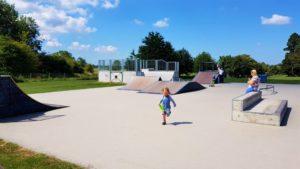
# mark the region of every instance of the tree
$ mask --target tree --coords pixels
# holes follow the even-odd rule
[[[293,33],[289,38],[287,43],[287,47],[283,49],[285,50],[283,51],[286,51],[290,53],[294,53],[298,45],[299,47],[300,43],[300,35],[296,33]]]
[[[210,54],[206,52],[203,52],[199,54],[198,55],[194,60],[194,72],[198,72],[201,68],[201,70],[203,69],[207,69],[206,67],[204,68],[203,65],[204,62],[211,62],[215,63],[215,61],[214,60]]]
[[[39,37],[39,33],[38,26],[35,22],[35,20],[30,17],[20,16],[19,18],[19,13],[15,10],[14,5],[11,5],[4,1],[5,0],[0,0],[0,35],[7,36],[14,40],[19,41],[25,42],[28,45],[36,52],[40,51],[41,49],[41,45],[42,41],[37,37]]]
[[[118,60],[114,60],[112,64],[112,70],[117,70],[115,71],[121,70],[121,62]]]
[[[287,47],[283,49],[288,52],[285,54],[285,58],[282,62],[282,68],[283,72],[287,74],[289,76],[300,76],[300,35],[296,34],[298,33],[293,33],[288,40],[287,45]]]
[[[93,65],[89,64],[88,64],[84,67],[84,71],[87,73],[89,73],[93,74],[94,73],[94,69]]]
[[[253,69],[257,69],[257,65],[258,65],[256,61],[249,55],[243,54],[244,55],[239,55],[234,58],[233,65],[232,76],[237,77],[245,77],[249,76],[251,70]]]
[[[176,51],[176,60],[179,61],[179,68],[180,74],[187,74],[193,72],[193,66],[192,68],[193,63],[193,59],[190,54],[187,50],[183,48],[183,49]]]
[[[175,51],[170,42],[166,42],[161,34],[157,32],[151,32],[142,40],[143,45],[140,46],[138,51],[137,58],[145,60],[162,59],[168,61],[174,61],[175,57]]]
[[[225,78],[227,75],[231,75],[229,76],[233,75],[234,65],[234,57],[231,56],[231,55],[228,55],[224,56],[220,56],[218,63],[223,69],[225,74]]]
[[[14,74],[25,73],[31,73],[35,71],[39,65],[39,60],[37,55],[31,48],[31,47],[24,43],[15,41],[8,37],[0,36],[0,59],[1,71],[4,73],[10,73]]]
[[[35,20],[30,17],[27,17],[21,16],[18,22],[19,30],[19,39],[16,39],[24,42],[28,45],[31,46],[32,49],[37,52],[41,50],[41,47],[42,41],[38,38],[40,34],[39,31],[38,25],[36,24]]]

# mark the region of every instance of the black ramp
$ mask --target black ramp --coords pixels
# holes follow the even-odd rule
[[[44,112],[60,108],[63,108],[67,106],[64,106],[50,105],[41,103],[33,99],[23,92],[16,84],[12,79],[10,76],[6,76],[0,75],[0,118],[9,117],[19,115],[27,114],[31,113]]]
[[[188,82],[187,84],[180,89],[177,93],[177,94],[190,92],[204,89],[206,88],[200,84],[196,82]]]

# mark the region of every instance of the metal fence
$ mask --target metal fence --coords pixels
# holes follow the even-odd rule
[[[99,60],[98,64],[99,66],[99,70],[111,71],[139,71],[142,69],[146,69],[158,71],[178,71],[179,73],[179,62],[174,62],[176,61],[169,62],[162,60],[145,60],[131,59],[127,59],[125,60]]]

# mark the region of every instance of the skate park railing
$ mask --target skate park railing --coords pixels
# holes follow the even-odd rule
[[[283,119],[287,111],[288,100],[284,100],[262,99],[262,92],[260,91],[258,92],[251,92],[238,97],[233,99],[232,102],[232,120],[235,121],[251,123],[263,124],[267,125],[280,126]]]
[[[172,61],[170,62],[162,60],[149,60],[129,59],[125,59],[121,60],[99,60],[98,64],[99,70],[99,81],[108,82],[123,82],[127,83],[133,76],[145,76],[144,72],[141,71],[146,69],[151,73],[149,74],[154,74],[155,76],[160,73],[164,76],[169,76],[167,72],[173,72],[172,77],[166,79],[178,79],[179,77],[179,62]]]

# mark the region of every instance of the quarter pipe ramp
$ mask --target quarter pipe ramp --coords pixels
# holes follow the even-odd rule
[[[123,90],[134,90],[138,91],[158,81],[159,79],[159,77],[151,77],[147,76],[149,77],[143,76],[134,76],[129,83],[126,83],[128,84],[120,89]]]
[[[212,71],[203,72],[199,71],[201,72],[197,72],[199,73],[194,77],[192,81],[195,82],[197,82],[201,84],[211,84],[211,83],[213,79],[213,76],[217,73]]]
[[[0,118],[2,118],[19,115],[31,113],[43,112],[65,107],[67,106],[61,106],[44,104],[37,101],[33,99],[23,92],[15,83],[10,76],[6,76],[0,75]]]

